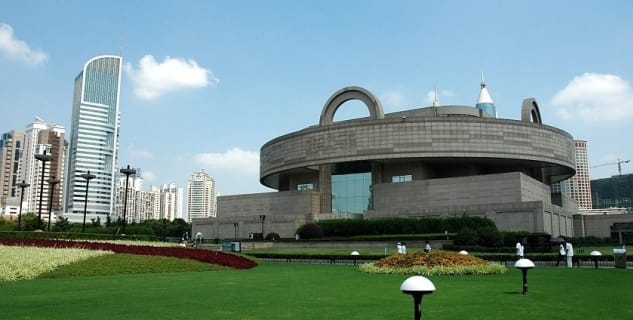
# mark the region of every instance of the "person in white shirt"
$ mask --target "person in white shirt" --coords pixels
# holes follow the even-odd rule
[[[573,259],[574,253],[573,246],[570,242],[566,242],[565,246],[566,254],[567,266],[568,268],[572,268],[573,266]]]
[[[520,241],[516,243],[516,254],[518,259],[522,259],[524,256],[524,248]]]

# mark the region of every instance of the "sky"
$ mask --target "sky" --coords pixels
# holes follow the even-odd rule
[[[216,180],[216,191],[221,195],[274,191],[259,184],[259,151],[262,145],[279,136],[317,124],[324,104],[333,93],[346,86],[361,86],[378,96],[386,113],[430,106],[436,89],[441,105],[475,105],[483,74],[500,118],[520,120],[521,100],[532,97],[538,101],[543,123],[566,131],[578,140],[587,140],[591,179],[616,176],[618,159],[632,161],[622,165],[622,174],[633,172],[633,1],[375,1],[369,0],[269,1],[165,1],[0,0],[0,133],[23,129],[36,117],[65,127],[69,136],[74,80],[88,60],[99,55],[122,54],[124,63],[120,99],[121,124],[118,167],[141,168],[146,187],[173,182],[185,189],[193,172],[203,170]],[[368,116],[368,110],[358,101],[345,102],[334,118],[340,120]]]

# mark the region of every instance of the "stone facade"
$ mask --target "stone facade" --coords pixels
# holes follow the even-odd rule
[[[297,227],[306,222],[338,216],[332,209],[333,201],[332,176],[336,174],[367,173],[371,175],[370,195],[366,211],[358,216],[368,219],[384,217],[446,216],[466,214],[486,216],[496,222],[501,230],[544,232],[554,235],[572,236],[572,214],[578,211],[574,202],[558,201],[559,205],[552,205],[550,185],[575,175],[574,140],[567,132],[542,124],[538,105],[534,99],[525,99],[521,105],[522,120],[498,119],[471,106],[436,106],[384,114],[379,100],[370,92],[360,87],[347,87],[336,92],[327,101],[321,113],[319,124],[275,138],[262,146],[260,160],[260,182],[280,192],[251,195],[241,195],[218,198],[218,215],[216,219],[194,221],[194,230],[199,229],[219,238],[244,237],[251,232],[262,232],[260,215],[264,215],[264,234],[273,231],[284,237],[293,237]],[[360,100],[368,107],[370,117],[333,123],[335,111],[347,100]],[[394,183],[394,177],[405,177],[411,181]],[[303,186],[310,186],[311,191],[295,191]]]

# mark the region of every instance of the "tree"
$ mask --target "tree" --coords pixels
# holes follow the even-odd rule
[[[68,220],[67,218],[57,216],[57,220],[54,225],[52,230],[55,232],[65,232],[70,231],[71,227],[71,225]]]

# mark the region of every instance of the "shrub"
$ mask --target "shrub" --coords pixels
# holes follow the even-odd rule
[[[307,223],[303,225],[297,230],[297,233],[301,239],[315,239],[322,238],[324,234],[322,228],[318,224],[314,223]]]
[[[494,227],[487,226],[477,230],[478,242],[479,245],[487,247],[494,247],[501,246],[503,243],[501,233]]]
[[[269,241],[275,241],[280,239],[280,235],[274,232],[271,232],[266,235],[265,239]]]
[[[467,227],[477,230],[481,228],[490,228],[497,229],[493,221],[487,218],[470,216],[466,216],[438,218],[385,218],[365,220],[355,219],[344,219],[319,221],[318,223],[323,230],[324,236],[331,237],[344,237],[366,235],[407,234],[437,234],[446,232],[455,233],[464,228]]]
[[[465,227],[455,236],[454,243],[456,245],[474,245],[478,244],[478,242],[479,238],[477,233],[474,229],[466,227]]]

